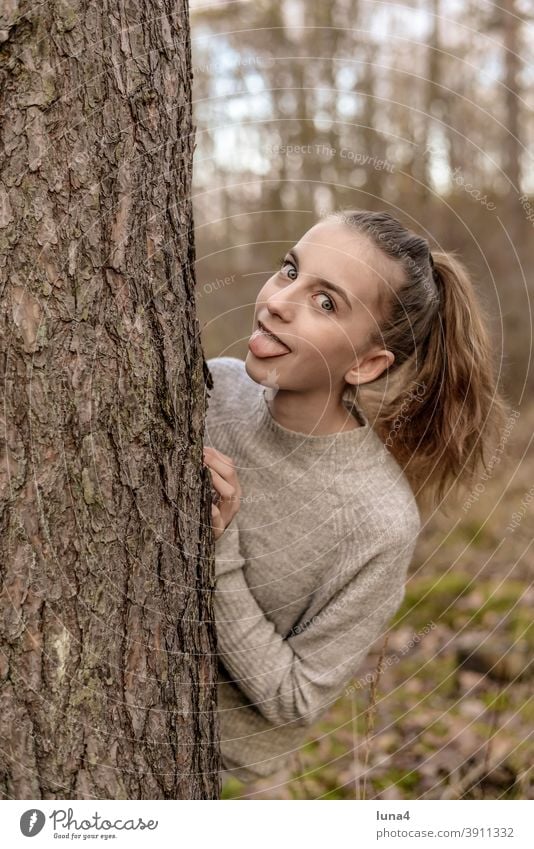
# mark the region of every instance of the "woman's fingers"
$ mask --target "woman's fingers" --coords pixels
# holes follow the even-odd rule
[[[234,462],[232,458],[215,449],[210,446],[204,446],[204,456],[208,458],[212,462],[218,466],[222,468],[226,467],[230,468],[234,468]]]
[[[214,448],[211,446],[203,446],[203,450],[214,455],[214,456],[218,456],[223,459],[233,464],[233,459],[219,450]]]
[[[217,488],[222,494],[227,497],[240,492],[240,486],[235,469],[235,465],[233,460],[215,449],[204,447],[204,460],[207,466],[217,475],[215,482],[222,484],[226,482],[226,489],[219,490],[218,485]],[[233,488],[232,492],[228,487]]]
[[[221,513],[218,507],[213,504],[212,507],[212,525],[214,532],[214,536],[216,540],[224,531],[225,529],[225,524]]]
[[[230,523],[240,508],[241,488],[235,468],[235,464],[232,458],[213,448],[204,446],[204,463],[209,469],[212,482],[212,486],[219,498],[214,498],[215,503],[212,502],[212,526],[215,539],[219,537]]]
[[[213,484],[218,493],[225,498],[230,498],[236,494],[236,488],[222,477],[219,473],[212,468],[208,466],[212,479]]]

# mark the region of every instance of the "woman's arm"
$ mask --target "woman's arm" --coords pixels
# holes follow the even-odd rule
[[[248,586],[243,568],[245,560],[239,555],[237,527],[233,536],[222,535],[216,558],[216,584],[214,600],[219,649],[225,666],[250,701],[265,718],[276,724],[293,721],[310,726],[342,692],[344,687],[354,675],[371,646],[380,635],[402,602],[406,574],[415,543],[414,539],[391,538],[375,556],[350,577],[350,563],[357,560],[353,541],[346,539],[340,547],[341,563],[346,563],[347,582],[332,596],[326,583],[314,595],[316,614],[283,637],[261,609]],[[316,603],[322,594],[325,600],[323,605]]]
[[[218,577],[237,568],[242,568],[246,562],[240,553],[239,546],[239,528],[238,523],[239,519],[237,515],[230,526],[227,526],[221,536],[215,540],[214,552],[215,554],[215,577]]]

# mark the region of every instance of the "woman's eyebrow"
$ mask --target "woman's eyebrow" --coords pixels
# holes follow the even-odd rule
[[[349,299],[344,289],[333,283],[324,279],[310,275],[313,280],[320,285],[338,294],[346,303],[350,310],[353,310]],[[291,257],[298,269],[299,265],[299,259],[296,251],[294,248],[287,251],[287,256]]]

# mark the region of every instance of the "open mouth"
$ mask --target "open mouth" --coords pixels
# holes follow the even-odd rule
[[[281,345],[282,345],[286,348],[288,352],[292,350],[287,345],[287,344],[283,342],[275,334],[270,331],[263,325],[261,321],[258,320],[257,324],[259,329],[263,332],[267,334]]]
[[[261,358],[279,357],[291,353],[291,349],[274,334],[270,331],[258,320],[257,324],[257,328],[250,337],[248,345],[249,349],[254,356]]]

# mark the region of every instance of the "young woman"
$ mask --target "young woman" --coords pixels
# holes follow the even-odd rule
[[[224,356],[207,361],[214,381],[208,407],[204,461],[210,470],[217,503],[212,506],[216,579],[214,599],[220,661],[219,704],[224,772],[246,781],[276,774],[284,777],[313,723],[336,701],[402,602],[407,571],[421,524],[418,504],[437,503],[453,483],[471,479],[485,459],[490,438],[503,420],[503,405],[497,393],[485,323],[465,267],[449,253],[431,253],[428,242],[387,213],[345,209],[321,220],[302,236],[258,294],[246,361]],[[381,389],[372,395],[368,389],[378,380]]]

